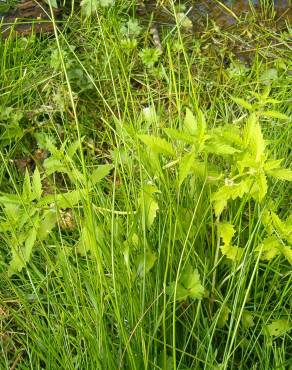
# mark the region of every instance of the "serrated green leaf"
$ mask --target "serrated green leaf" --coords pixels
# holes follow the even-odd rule
[[[166,289],[166,293],[170,296],[172,297],[176,291],[176,298],[175,296],[176,301],[180,301],[184,300],[188,298],[188,290],[178,283],[177,286],[176,285],[175,283],[176,282],[171,282]],[[176,286],[176,290],[175,291],[175,286]]]
[[[292,265],[292,250],[291,246],[282,245],[280,248],[281,251],[284,256],[291,265]]]
[[[241,151],[229,145],[221,143],[217,141],[213,141],[208,144],[205,145],[205,149],[207,153],[211,153],[221,155],[231,155],[239,152]]]
[[[204,288],[201,283],[199,274],[197,269],[192,269],[191,266],[187,266],[182,273],[177,285],[175,281],[169,284],[166,290],[167,294],[173,296],[176,291],[176,295],[175,297],[176,301],[186,300],[188,297],[194,299],[202,299],[204,292]]]
[[[37,166],[32,177],[32,191],[34,198],[38,200],[41,198],[42,192],[42,186],[40,174],[38,169]]]
[[[28,172],[26,169],[26,171],[23,183],[22,192],[22,196],[25,201],[30,201],[31,199],[32,192],[31,187],[30,177]]]
[[[257,177],[256,179],[258,188],[258,199],[260,203],[264,198],[267,193],[268,187],[266,177],[264,173],[262,171]]]
[[[227,143],[231,145],[231,146],[235,146],[234,145],[240,148],[240,149],[243,148],[243,144],[244,144],[241,134],[241,130],[236,126],[231,124],[227,124],[221,128],[220,133],[219,133],[221,141],[224,141],[227,145]],[[222,135],[222,139],[221,137]]]
[[[168,156],[175,156],[175,153],[173,148],[171,144],[164,139],[163,138],[147,135],[138,135],[139,139],[148,147],[155,152],[159,154],[162,154]]]
[[[223,242],[228,245],[230,244],[232,239],[235,234],[235,230],[233,225],[229,223],[223,222],[218,224],[219,237],[222,238]]]
[[[263,158],[265,151],[265,143],[261,129],[260,124],[256,123],[253,128],[253,133],[250,139],[250,147],[253,154],[256,162],[261,162]]]
[[[139,198],[139,204],[141,209],[144,214],[146,225],[148,229],[152,226],[153,223],[156,216],[157,212],[159,209],[158,203],[154,197],[154,194],[159,192],[159,191],[155,186],[151,185],[145,185],[142,190],[141,194]]]
[[[277,178],[281,180],[292,181],[292,172],[290,169],[280,168],[279,169],[275,169],[267,171],[267,174],[270,176]]]
[[[204,289],[201,283],[200,277],[199,273],[197,269],[192,269],[189,265],[183,272],[179,281],[180,281],[181,285],[188,291],[188,296],[193,299],[200,299],[202,298],[204,293]]]
[[[257,247],[256,247],[255,251],[261,253],[260,258],[263,260],[271,261],[273,259],[278,255],[280,254],[280,251],[281,245],[277,238],[273,236],[267,238]]]
[[[81,190],[74,190],[72,191],[56,195],[56,201],[59,207],[62,208],[72,208],[79,203],[84,195],[85,192]]]
[[[48,176],[56,172],[64,173],[68,173],[69,171],[68,169],[61,160],[55,158],[55,156],[53,156],[46,159],[45,159],[44,163],[44,167]]]
[[[180,160],[179,169],[179,184],[180,186],[183,182],[191,172],[191,170],[195,160],[195,153],[193,152],[191,152],[187,154]]]
[[[194,136],[197,134],[198,130],[198,124],[196,119],[194,115],[190,109],[188,108],[186,108],[186,112],[183,125],[183,131],[188,135]]]
[[[234,102],[240,106],[241,106],[250,111],[254,110],[253,109],[253,106],[245,100],[241,98],[233,97],[231,97]]]
[[[66,153],[69,158],[73,158],[77,151],[80,147],[80,142],[81,141],[77,140],[75,141],[66,149]]]
[[[191,135],[184,132],[182,132],[176,129],[169,128],[165,128],[164,130],[169,137],[173,140],[178,140],[182,141],[186,143],[193,144],[196,142],[196,139],[192,136]]]
[[[225,199],[219,199],[214,201],[214,206],[215,216],[218,218],[226,207],[227,205],[227,200]]]
[[[280,319],[273,321],[271,324],[267,325],[267,331],[270,336],[274,336],[277,337],[281,336],[287,333],[291,329],[291,325],[287,319]]]
[[[1,194],[5,194],[0,197],[0,203],[4,205],[5,206],[10,205],[8,204],[15,205],[22,205],[23,203],[23,201],[19,195],[13,194],[7,194],[3,193]]]
[[[248,118],[246,124],[244,128],[243,137],[245,146],[248,147],[252,138],[254,134],[254,129],[255,127],[258,123],[258,118],[256,114],[255,113],[251,113]]]
[[[26,236],[25,242],[23,246],[15,247],[13,249],[12,254],[12,258],[9,265],[8,271],[8,275],[11,276],[16,273],[21,271],[26,265],[29,261],[31,256],[32,250],[36,240],[37,231],[35,227],[31,228]]]
[[[240,261],[243,254],[243,249],[235,246],[228,245],[224,245],[220,247],[222,254],[232,261]]]
[[[270,111],[266,111],[260,112],[260,114],[261,116],[274,118],[284,120],[288,120],[289,118],[288,116],[284,114],[277,111],[268,110]]]
[[[280,166],[283,160],[284,159],[279,159],[277,160],[270,160],[265,162],[264,167],[265,171],[269,171],[271,170],[278,169]]]
[[[292,236],[292,226],[287,224],[279,218],[279,217],[275,212],[271,211],[270,214],[272,221],[272,223],[275,229],[280,236],[290,242],[292,242],[291,238]]]
[[[50,234],[50,233],[56,225],[57,221],[57,211],[55,209],[51,209],[44,211],[44,213],[43,213],[38,232],[38,239],[41,240],[45,240]]]
[[[236,199],[237,197],[242,198],[244,194],[248,193],[250,189],[250,185],[247,180],[243,180],[238,183],[234,183],[229,185],[225,185],[218,189],[218,191],[212,195],[212,200],[214,203],[214,207],[216,216],[219,217],[223,210],[226,206],[229,199]]]
[[[92,172],[89,179],[91,187],[98,183],[109,174],[113,167],[113,165],[109,164],[104,164],[106,165],[101,165],[99,166],[95,169]]]

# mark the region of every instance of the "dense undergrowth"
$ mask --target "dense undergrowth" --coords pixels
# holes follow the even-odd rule
[[[251,15],[239,24],[243,29],[225,31],[210,23],[199,37],[178,24],[165,29],[161,38],[164,51],[154,48],[148,31],[132,18],[134,11],[128,2],[118,2],[112,7],[100,9],[90,17],[75,15],[52,38],[20,37],[1,41],[0,96],[0,317],[0,369],[291,369],[292,233],[290,172],[291,156],[291,29],[288,24],[280,30],[272,29],[273,21],[269,19],[270,4],[263,2],[263,24]],[[231,52],[231,45],[241,43],[246,46],[252,39],[254,48],[244,61]]]

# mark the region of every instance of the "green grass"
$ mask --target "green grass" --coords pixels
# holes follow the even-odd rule
[[[130,51],[121,27],[128,21],[129,2],[121,2],[87,20],[77,14],[69,19],[66,27],[51,38],[32,37],[3,40],[0,45],[0,157],[0,369],[291,369],[291,331],[292,280],[291,269],[291,187],[288,182],[270,175],[266,168],[267,185],[261,176],[265,156],[271,160],[282,159],[281,168],[289,168],[291,161],[291,52],[288,23],[277,31],[270,16],[270,5],[264,0],[262,17],[267,21],[261,24],[252,15],[230,31],[219,30],[210,23],[199,37],[176,27],[166,28],[162,36],[164,50],[154,65],[145,65],[141,51],[153,47],[145,27],[137,37],[137,43]],[[216,214],[215,194],[232,180],[238,184],[244,178],[249,185],[240,197],[229,199],[225,208]],[[240,61],[232,51],[235,44],[251,50],[246,61]],[[274,240],[265,252],[255,251],[268,237]],[[227,223],[235,229],[230,242],[222,228]],[[240,171],[239,161],[248,162],[248,154],[253,162]],[[202,115],[206,121],[206,131],[202,132]],[[242,151],[229,153],[231,147]],[[190,115],[186,124],[186,110]]]

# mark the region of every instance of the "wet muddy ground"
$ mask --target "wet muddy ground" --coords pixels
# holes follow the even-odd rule
[[[201,48],[207,55],[217,57],[220,55],[232,54],[241,61],[249,63],[252,59],[256,51],[260,51],[261,55],[269,56],[269,47],[273,45],[279,45],[279,41],[277,37],[281,32],[286,31],[290,24],[292,19],[292,1],[286,0],[282,0],[275,1],[269,6],[264,7],[260,5],[260,1],[238,0],[229,0],[225,1],[213,0],[185,0],[178,11],[183,11],[191,25],[188,30],[188,33],[194,35],[195,39],[200,40]],[[141,20],[146,26],[150,19],[156,24],[161,35],[163,28],[169,29],[175,26],[175,21],[172,10],[163,5],[157,9],[157,1],[145,1],[143,9],[137,10]],[[282,47],[287,47],[285,40]]]
[[[248,0],[186,0],[179,3],[183,4],[184,12],[192,22],[192,31],[199,34],[210,22],[215,24],[221,29],[229,29],[236,28],[241,21],[251,15],[255,16],[260,15],[261,21],[264,18],[266,22],[271,21],[271,27],[279,29],[287,25],[292,19],[292,0],[275,0],[274,5],[267,9],[261,8],[259,0],[255,0],[252,2]],[[7,38],[11,30],[22,35],[27,35],[31,33],[32,29],[36,34],[43,33],[53,33],[53,24],[49,21],[50,13],[48,6],[44,3],[38,3],[33,0],[22,0],[13,10],[5,14],[0,11],[1,31],[2,38]],[[161,27],[162,25],[167,26],[174,24],[173,9],[169,9],[166,5],[168,1],[162,1],[160,6],[158,0],[141,0],[136,2],[144,5],[142,9],[137,6],[137,16],[145,23],[152,19]],[[60,8],[55,11],[55,17],[60,20],[62,11]],[[262,17],[263,12],[268,10],[267,17]],[[4,0],[0,0],[0,5],[6,4]]]
[[[248,0],[225,1],[207,0],[203,1],[202,0],[190,2],[190,17],[193,21],[195,29],[196,27],[196,21],[209,20],[214,20],[220,27],[224,28],[236,25],[240,19],[251,13],[255,15],[263,13],[264,9],[261,8],[259,1],[253,1],[252,6]],[[292,20],[292,9],[291,2],[283,0],[284,1],[279,0],[274,2],[274,6],[269,9],[270,13],[269,15],[276,21]]]

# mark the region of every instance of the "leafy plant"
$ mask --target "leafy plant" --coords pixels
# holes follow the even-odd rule
[[[99,8],[102,7],[106,7],[111,6],[114,4],[115,0],[82,0],[80,5],[81,5],[82,12],[86,18],[97,12],[98,12]]]
[[[170,142],[158,136],[139,134],[139,138],[154,155],[159,155],[170,159],[172,164],[164,166],[164,168],[178,166],[178,184],[180,187],[189,176],[199,176],[204,178],[212,184],[211,199],[216,217],[219,220],[225,210],[228,210],[228,204],[239,199],[252,200],[261,204],[267,194],[269,185],[267,177],[273,177],[282,180],[292,181],[292,170],[281,167],[282,159],[270,159],[267,148],[268,144],[264,138],[260,123],[260,117],[274,117],[280,119],[288,119],[276,111],[264,110],[266,104],[276,102],[268,98],[268,90],[264,90],[263,95],[255,94],[258,100],[253,105],[239,98],[232,99],[237,103],[250,111],[242,132],[235,126],[228,125],[208,130],[205,117],[201,110],[197,111],[197,117],[187,108],[184,120],[182,130],[170,128],[163,129],[172,141]],[[218,224],[219,236],[223,241],[221,248],[222,254],[234,261],[240,261],[244,249],[230,244],[235,232],[234,225],[222,222]],[[291,248],[282,244],[275,235],[267,238],[257,249],[262,251],[262,258],[270,259],[281,253],[291,262]],[[270,213],[274,221],[270,220],[270,224],[277,224],[278,235],[285,239],[290,232],[287,225],[282,225],[276,214]],[[209,164],[214,157],[222,157],[227,165],[227,170],[223,171],[218,165],[215,172]]]
[[[10,276],[22,270],[31,259],[32,251],[35,245],[39,245],[49,237],[51,231],[57,224],[59,217],[59,210],[68,208],[71,209],[79,204],[84,198],[89,186],[90,190],[110,172],[112,165],[100,165],[91,173],[87,181],[84,176],[76,167],[73,160],[79,145],[78,141],[67,147],[65,142],[59,150],[47,136],[38,136],[39,142],[52,154],[44,162],[45,174],[41,177],[39,170],[36,168],[30,180],[29,172],[26,172],[21,194],[15,194],[3,193],[0,197],[0,203],[3,207],[4,214],[1,220],[0,227],[1,232],[5,235],[6,244],[11,248],[11,258],[8,272]],[[43,194],[42,180],[46,177],[56,173],[62,173],[67,174],[73,183],[79,184],[76,189],[58,194]],[[79,249],[84,255],[86,248],[81,246]],[[86,238],[86,230],[84,229],[83,238]]]
[[[146,67],[150,69],[154,67],[154,65],[158,62],[162,52],[160,49],[154,48],[144,48],[139,54],[140,57],[143,63]]]
[[[179,279],[177,285],[175,281],[171,283],[167,288],[167,293],[172,297],[174,296],[175,300],[180,301],[188,299],[186,298],[197,299],[201,299],[204,293],[204,289],[201,283],[199,274],[197,269],[193,269],[189,264],[183,271]]]

